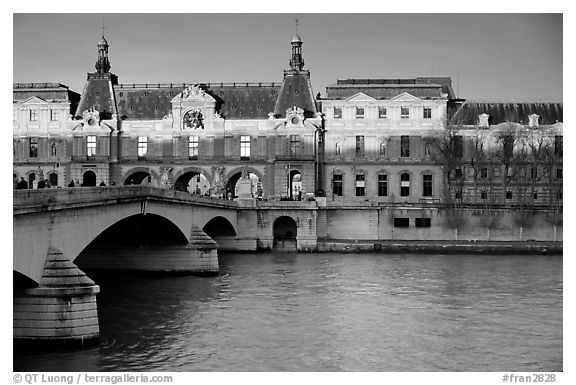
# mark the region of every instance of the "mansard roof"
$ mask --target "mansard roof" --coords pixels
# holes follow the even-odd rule
[[[80,99],[80,94],[70,90],[68,86],[60,83],[13,83],[13,102],[22,102],[28,100],[33,97],[39,98],[47,102],[69,102],[70,104],[71,114],[75,113],[78,104]]]
[[[79,103],[76,115],[77,117],[81,117],[84,111],[92,109],[99,111],[102,119],[110,119],[115,114],[117,114],[117,110],[112,88],[117,81],[115,75],[107,73],[105,74],[90,73]]]
[[[345,99],[359,92],[361,92],[376,99],[391,99],[403,93],[408,93],[421,99],[442,98],[452,99],[456,97],[451,84],[451,79],[448,77],[420,77],[412,79],[338,79],[336,84],[330,85],[326,87],[326,99]]]
[[[268,114],[275,112],[275,104],[281,89],[281,83],[210,83],[206,85],[206,92],[213,96],[217,100],[216,109],[224,119],[263,119],[268,118]]]
[[[186,88],[186,84],[180,83],[178,84],[120,84],[114,86],[114,94],[118,110],[118,115],[120,119],[140,120],[159,120],[172,111],[171,100]]]
[[[227,119],[263,119],[268,118],[268,114],[274,112],[275,103],[281,87],[280,83],[198,83],[202,89],[216,100],[215,110],[223,117]],[[121,118],[139,120],[154,120],[161,119],[172,110],[171,100],[191,84],[185,83],[168,83],[164,84],[122,84],[114,86],[114,92],[118,108],[118,113]]]
[[[461,100],[448,104],[448,113],[452,124],[470,125],[476,125],[478,122],[478,116],[484,113],[489,115],[489,121],[490,125],[494,125],[506,122],[513,122],[525,125],[529,124],[529,115],[536,114],[540,116],[539,123],[543,125],[550,125],[559,122],[563,122],[563,103],[556,101],[485,101]]]
[[[292,108],[295,106],[303,109],[305,117],[309,118],[314,117],[317,111],[309,76],[309,72],[305,70],[293,71],[285,71],[284,80],[279,94],[277,100],[275,100],[274,114],[278,117],[285,117],[287,110]]]

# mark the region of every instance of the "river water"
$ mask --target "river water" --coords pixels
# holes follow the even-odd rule
[[[222,275],[214,277],[172,276],[135,276],[89,273],[101,287],[98,304],[102,342],[98,347],[77,350],[18,352],[14,354],[14,371],[510,371],[515,372],[562,371],[562,256],[421,255],[344,254],[248,254],[220,256]]]

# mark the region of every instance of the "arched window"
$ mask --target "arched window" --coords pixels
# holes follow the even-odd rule
[[[405,196],[410,196],[410,176],[407,172],[403,172],[400,177],[401,182],[400,187],[400,196],[406,197]]]
[[[381,142],[379,148],[379,155],[381,156],[385,156],[386,154],[386,146],[385,142]]]

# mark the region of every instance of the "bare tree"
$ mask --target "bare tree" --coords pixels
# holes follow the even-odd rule
[[[544,150],[542,155],[544,168],[547,170],[544,178],[547,196],[546,221],[553,226],[554,235],[553,238],[557,242],[557,228],[563,225],[563,187],[562,183],[563,177],[562,158],[563,154],[561,145],[556,149],[556,145],[550,142],[550,138],[548,138],[548,145]]]
[[[446,122],[445,129],[440,134],[427,138],[427,144],[431,147],[430,155],[432,160],[442,166],[443,181],[442,208],[444,215],[446,226],[454,231],[454,239],[458,240],[459,233],[465,228],[469,221],[468,215],[464,209],[463,202],[464,187],[466,175],[465,168],[463,141],[463,137],[460,133],[462,126],[457,120],[450,122]]]
[[[503,214],[502,210],[499,210],[496,205],[496,200],[493,194],[490,192],[485,204],[483,206],[479,211],[480,216],[479,221],[480,226],[486,230],[486,240],[490,242],[490,236],[491,230],[497,229],[500,225]]]

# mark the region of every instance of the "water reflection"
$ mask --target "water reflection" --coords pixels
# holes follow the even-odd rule
[[[349,254],[244,254],[221,256],[222,277],[142,277],[89,275],[100,284],[99,313],[103,344],[93,349],[68,352],[32,352],[15,354],[14,369],[23,371],[72,370],[92,371],[157,370],[180,371],[541,371],[562,371],[562,258],[545,256],[444,256]]]

